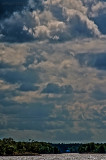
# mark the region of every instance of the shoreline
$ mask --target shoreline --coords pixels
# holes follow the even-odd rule
[[[41,154],[37,153],[29,153],[25,152],[27,153],[15,153],[12,155],[4,155],[0,156],[1,157],[7,157],[12,156],[10,157],[19,156],[41,156]]]

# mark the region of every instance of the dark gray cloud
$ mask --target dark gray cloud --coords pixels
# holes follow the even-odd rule
[[[95,89],[92,93],[91,95],[94,99],[99,100],[106,100],[106,92],[104,92],[99,89]]]
[[[33,84],[29,83],[25,83],[21,84],[21,85],[19,89],[21,91],[37,91],[39,88],[39,86],[34,86]]]
[[[10,83],[19,83],[24,82],[24,81],[28,83],[28,82],[33,83],[34,83],[38,82],[39,78],[37,77],[39,77],[36,71],[35,73],[33,70],[27,70],[22,72],[22,71],[15,70],[15,71],[6,70],[4,71],[1,70],[0,73],[0,78],[5,80],[6,81]]]
[[[42,93],[46,93],[59,94],[72,94],[73,93],[73,89],[71,85],[68,85],[60,86],[57,84],[56,84],[51,83],[47,84],[46,88],[43,89]]]
[[[16,1],[12,0],[8,0],[10,1],[5,0],[1,0],[0,3],[0,19],[3,18],[1,19],[9,17],[15,12],[20,12],[26,8],[27,10],[32,11],[38,9],[41,11],[42,11],[44,7],[43,8],[42,1],[43,0],[21,0],[23,1],[15,0]]]
[[[55,138],[52,140],[56,141],[61,142],[61,139],[63,139],[63,141],[67,143],[71,141],[72,143],[74,138],[76,142],[77,142],[84,141],[82,142],[86,141],[84,142],[88,141],[92,141],[93,137],[93,133],[89,130],[90,131],[86,130],[80,131],[78,133],[74,132],[74,134],[72,130],[61,131],[63,130],[58,131],[58,130],[55,132],[53,133],[57,136],[52,138]],[[67,138],[66,136],[67,134]]]
[[[31,53],[32,54],[26,57],[26,61],[23,65],[26,67],[27,67],[33,64],[34,62],[35,61],[36,61],[36,65],[42,62],[45,62],[47,60],[45,56],[44,58],[44,55],[41,55],[40,51],[35,50],[31,52],[35,52],[33,54]]]
[[[99,53],[95,54],[89,53],[85,53],[87,54],[79,54],[75,57],[79,60],[79,63],[83,66],[93,67],[98,69],[101,70],[106,70],[106,60],[105,62],[106,58],[106,53]]]
[[[43,130],[47,129],[46,123],[49,119],[50,114],[52,114],[52,110],[54,109],[54,105],[52,104],[43,104],[39,102],[37,103],[31,103],[29,108],[28,104],[16,104],[18,105],[11,104],[11,106],[8,106],[4,108],[3,106],[0,107],[1,111],[0,118],[4,117],[6,121],[4,124],[3,120],[4,121],[2,118],[0,125],[0,129],[12,129],[16,128],[20,130],[38,130],[42,131]]]
[[[12,68],[12,66],[8,64],[3,62],[2,60],[0,63],[0,67],[1,69],[6,68]]]

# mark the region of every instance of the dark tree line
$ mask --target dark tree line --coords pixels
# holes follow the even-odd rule
[[[78,143],[74,143],[66,144],[62,143],[56,144],[51,144],[57,147],[60,151],[62,153],[106,153],[106,143],[102,144],[104,143],[100,144],[101,143],[95,143],[91,142],[91,143],[84,144]]]
[[[60,143],[56,144],[51,144],[56,147],[60,150],[61,153],[78,153],[78,148],[79,148],[81,144],[77,143],[63,144],[65,143]]]
[[[54,154],[59,153],[59,152],[58,148],[53,146],[49,143],[43,142],[32,141],[26,142],[20,142],[22,141],[17,142],[15,141],[11,138],[5,138],[1,140],[0,141],[0,156],[13,155],[32,155],[47,154]]]
[[[98,144],[96,144],[92,142],[93,143],[84,144],[80,145],[79,150],[78,148],[79,152],[80,153],[106,153],[106,143],[102,144],[96,143]]]
[[[96,144],[92,142],[91,143],[83,144],[78,143],[72,144],[62,144],[64,143],[55,144],[43,142],[39,142],[32,140],[27,141],[29,142],[19,141],[15,141],[11,138],[5,138],[1,140],[0,141],[0,156],[17,155],[32,155],[49,154],[66,153],[66,152],[75,153],[106,153],[106,143],[102,144],[96,143]]]

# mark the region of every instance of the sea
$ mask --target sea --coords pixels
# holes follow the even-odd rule
[[[5,156],[7,157],[3,156],[3,158],[1,155],[0,160],[106,160],[106,154],[75,154],[69,153],[67,154],[45,154],[38,156]]]

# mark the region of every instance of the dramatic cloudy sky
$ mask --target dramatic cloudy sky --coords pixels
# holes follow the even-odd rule
[[[13,0],[1,0],[0,7],[0,138],[7,137],[11,137],[18,140],[25,140],[32,139],[41,141],[58,142],[87,142],[91,141],[98,142],[105,142],[106,128],[106,4],[105,0],[30,0],[27,2],[24,0],[15,0],[18,6],[15,5]]]

